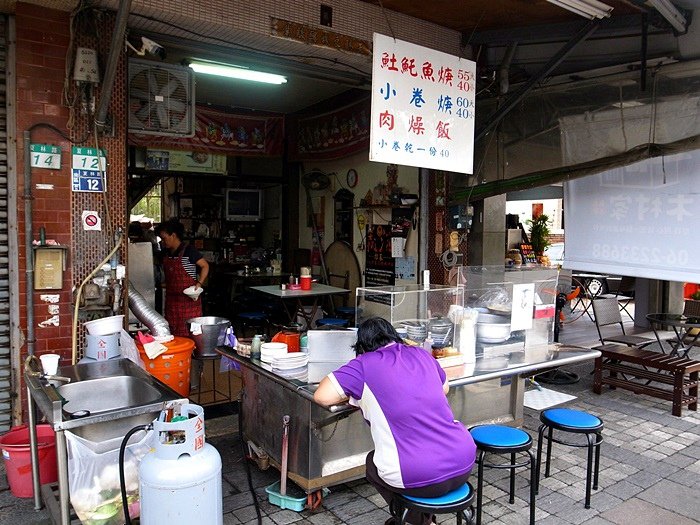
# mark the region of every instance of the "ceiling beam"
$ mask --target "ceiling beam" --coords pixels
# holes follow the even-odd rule
[[[482,138],[490,131],[497,126],[504,117],[524,98],[534,85],[546,78],[568,55],[573,50],[576,45],[585,40],[598,28],[601,22],[599,19],[592,19],[580,28],[578,32],[534,75],[527,81],[510,97],[505,101],[503,105],[484,120],[488,123],[480,129],[475,137],[475,143]]]
[[[530,26],[517,28],[489,30],[472,33],[462,33],[462,46],[473,45],[506,46],[513,42],[518,42],[519,45],[551,43],[568,41],[571,35],[580,28],[580,22],[565,23]],[[596,39],[614,38],[639,34],[640,18],[639,13],[629,15],[621,15],[602,20],[596,34]],[[650,21],[651,26],[657,29],[668,29],[664,23],[658,23],[655,27],[652,19]]]

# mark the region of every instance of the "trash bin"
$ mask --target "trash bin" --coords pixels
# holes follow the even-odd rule
[[[7,477],[11,492],[15,497],[26,498],[34,497],[33,491],[31,457],[29,430],[28,426],[24,425],[13,428],[7,433],[0,437],[0,447],[5,464]],[[46,424],[37,425],[37,437],[40,483],[44,485],[58,481],[55,434],[50,425]]]
[[[192,353],[195,346],[194,340],[184,337],[179,337],[175,336],[173,340],[164,344],[168,349],[167,351],[153,359],[148,358],[143,346],[137,342],[137,347],[146,369],[149,373],[170,387],[185,398],[189,397],[190,387],[190,373]]]

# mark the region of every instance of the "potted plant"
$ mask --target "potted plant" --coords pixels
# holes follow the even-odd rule
[[[530,227],[530,243],[536,255],[539,257],[543,256],[544,251],[550,244],[549,237],[551,233],[550,227],[549,218],[546,214],[542,214],[535,218],[528,220],[527,223]]]

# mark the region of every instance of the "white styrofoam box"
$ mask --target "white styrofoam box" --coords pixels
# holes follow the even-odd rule
[[[308,341],[309,362],[347,362],[356,357],[355,351],[353,347],[357,339],[357,332],[353,330],[311,330],[307,331]]]

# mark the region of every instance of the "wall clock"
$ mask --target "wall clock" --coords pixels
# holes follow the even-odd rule
[[[346,180],[347,184],[350,188],[354,188],[357,184],[358,180],[358,175],[356,170],[354,169],[349,169],[346,176]]]

